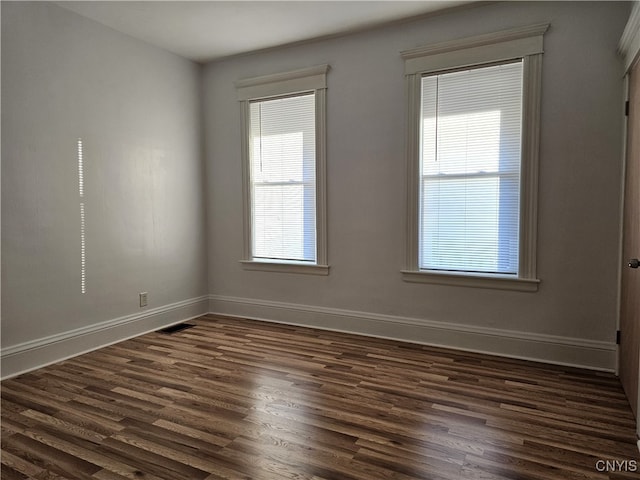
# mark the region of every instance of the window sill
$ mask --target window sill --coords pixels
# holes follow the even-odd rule
[[[329,275],[329,265],[321,265],[298,262],[274,262],[251,260],[240,260],[243,269],[253,271],[262,271],[286,273],[317,275]]]
[[[403,280],[407,282],[469,287],[531,292],[538,291],[540,279],[529,279],[517,278],[512,276],[473,274],[465,274],[449,273],[430,271],[424,271],[402,270]]]

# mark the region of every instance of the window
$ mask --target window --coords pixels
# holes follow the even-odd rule
[[[252,250],[254,259],[286,261],[316,262],[315,189],[315,99],[313,93],[280,98],[250,102],[249,144],[252,211]]]
[[[408,203],[406,264],[402,275],[406,281],[530,291],[536,291],[539,281],[536,277],[535,263],[537,168],[541,71],[542,37],[549,25],[536,25],[412,50],[403,53],[408,89]]]
[[[244,257],[241,262],[245,269],[328,275],[326,247],[325,168],[325,98],[327,65],[297,71],[238,81],[236,85],[242,111],[244,204]]]
[[[426,76],[421,79],[421,138],[420,163],[419,268],[426,270],[488,273],[493,274],[518,274],[518,242],[522,76],[522,61],[507,64]]]

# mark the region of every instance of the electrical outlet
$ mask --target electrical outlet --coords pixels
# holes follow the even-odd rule
[[[139,303],[140,307],[144,307],[148,305],[148,301],[147,297],[148,293],[146,292],[143,292],[139,293]]]

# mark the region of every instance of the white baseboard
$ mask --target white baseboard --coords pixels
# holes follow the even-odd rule
[[[333,308],[214,295],[208,295],[176,303],[8,347],[1,351],[1,379],[5,379],[103,347],[200,316],[208,312],[252,319],[345,332],[502,356],[605,371],[614,371],[617,353],[614,343],[440,322],[415,318],[386,315]]]
[[[1,357],[1,379],[5,379],[103,347],[200,316],[208,312],[209,308],[209,296],[204,296],[182,301],[130,315],[117,318],[54,335],[26,342],[2,349]]]
[[[386,315],[332,308],[216,295],[210,295],[210,312],[217,314],[359,334],[501,356],[610,372],[615,371],[617,348],[615,343],[483,327],[449,323],[415,318]]]

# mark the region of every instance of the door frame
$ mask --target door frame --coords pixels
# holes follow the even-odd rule
[[[624,64],[623,105],[629,100],[629,74],[638,61],[640,63],[640,0],[636,0],[633,5],[630,15],[618,45],[618,50],[623,58]],[[623,125],[623,146],[622,150],[623,160],[623,168],[621,178],[622,183],[620,205],[620,217],[618,291],[618,311],[616,324],[619,331],[620,326],[620,316],[622,285],[622,270],[625,260],[623,257],[623,238],[624,198],[626,177],[627,155],[627,142],[628,118],[625,114]],[[639,381],[638,392],[638,402],[637,409],[638,415],[636,419],[636,433],[640,439],[640,383]],[[620,350],[618,347],[618,356],[616,360],[616,374],[619,374],[620,360],[619,354]],[[640,440],[638,440],[638,447],[640,450]],[[638,360],[640,369],[640,355]]]

